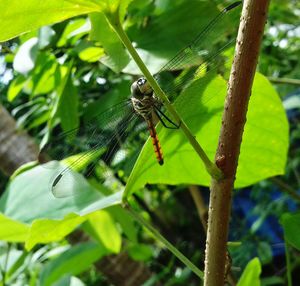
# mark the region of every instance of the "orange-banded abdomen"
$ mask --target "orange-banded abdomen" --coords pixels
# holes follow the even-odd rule
[[[155,127],[152,120],[147,120],[148,128],[150,132],[150,135],[152,139],[152,142],[156,156],[158,162],[161,166],[164,163],[163,156],[160,144],[156,131]]]

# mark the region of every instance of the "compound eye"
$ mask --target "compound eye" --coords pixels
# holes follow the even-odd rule
[[[132,96],[138,98],[142,96],[142,93],[141,93],[139,85],[137,81],[135,81],[131,86],[131,92]]]
[[[138,86],[142,86],[141,87],[145,85],[147,81],[145,78],[139,78],[137,81]]]

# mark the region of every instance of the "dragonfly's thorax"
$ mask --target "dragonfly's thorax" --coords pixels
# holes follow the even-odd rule
[[[151,87],[145,78],[141,77],[143,78],[140,78],[132,84],[131,89],[132,96],[131,99],[134,110],[140,115],[146,119],[150,119],[154,106],[158,104],[158,101]]]

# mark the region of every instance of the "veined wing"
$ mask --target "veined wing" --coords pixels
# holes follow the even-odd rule
[[[204,46],[209,47],[214,38],[213,36],[218,30],[230,23],[229,21],[232,16],[232,11],[238,11],[237,7],[243,2],[237,1],[225,8],[214,18],[208,24],[196,37],[192,42],[177,54],[166,64],[162,67],[155,77],[158,81],[164,91],[169,95],[173,94],[187,85],[195,79],[200,78],[205,73],[215,71],[227,60],[220,55],[235,42],[235,38],[230,39],[213,50],[209,50]],[[168,71],[181,70],[186,68],[190,68],[186,73],[179,77],[173,82],[168,80],[164,81],[164,71]]]
[[[86,176],[90,174],[94,166],[91,162],[97,160],[106,151],[104,158],[108,161],[112,159],[113,155],[128,135],[128,132],[132,132],[133,127],[140,119],[135,113],[132,107],[130,100],[126,100],[108,109],[104,112],[94,117],[86,123],[83,122],[80,128],[73,129],[54,137],[41,151],[41,153],[47,153],[52,159],[59,160],[69,157],[65,162],[67,164],[62,168],[61,166],[50,164],[49,167],[56,166],[57,170],[51,181],[51,190],[56,197],[64,197],[70,195],[67,190],[73,190],[69,187],[65,187],[65,184],[74,184],[73,180],[77,178],[73,171],[82,171],[84,168]]]

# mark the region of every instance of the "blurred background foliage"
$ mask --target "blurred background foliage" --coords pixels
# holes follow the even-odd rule
[[[130,143],[108,146],[108,155],[101,155],[105,150],[99,150],[101,157],[87,183],[83,180],[77,187],[85,190],[85,195],[66,200],[52,199],[50,190],[46,188],[42,173],[49,171],[38,169],[19,175],[8,186],[10,172],[1,164],[1,210],[5,215],[0,216],[1,224],[0,266],[2,282],[6,285],[199,285],[198,278],[140,226],[118,205],[92,213],[89,205],[94,202],[99,205],[93,209],[101,209],[119,199],[119,191],[126,183],[138,154],[139,147],[149,136],[137,127],[128,135]],[[37,146],[53,138],[58,139],[61,132],[76,128],[124,99],[130,97],[130,86],[140,73],[103,15],[94,14],[79,16],[23,34],[18,37],[2,43],[0,61],[0,96],[2,105],[15,120],[17,135],[25,130]],[[270,80],[282,100],[289,122],[289,151],[284,175],[264,180],[246,188],[236,189],[233,195],[233,205],[229,239],[232,243],[228,247],[231,257],[231,276],[239,278],[250,260],[257,256],[260,262],[252,261],[250,265],[258,277],[261,268],[260,280],[262,285],[287,285],[288,278],[299,282],[299,251],[300,247],[298,210],[300,197],[299,148],[300,127],[299,122],[300,94],[299,39],[300,6],[297,1],[275,0],[271,2],[258,67],[258,71]],[[150,70],[154,73],[197,35],[201,29],[228,2],[220,1],[187,1],[135,0],[130,3],[124,22],[125,29]],[[208,188],[185,185],[147,184],[135,194],[132,204],[172,242],[198,266],[203,269],[205,239],[205,221],[209,195]],[[212,37],[204,40],[203,45],[212,49],[231,38],[237,28],[238,13],[226,25],[217,28]],[[60,141],[54,142],[62,154],[67,147]],[[148,182],[146,175],[139,173],[134,180],[143,179]],[[173,71],[166,80],[172,80],[179,72]],[[279,131],[285,132],[286,125],[278,123]],[[267,84],[263,83],[258,88],[269,91]],[[254,159],[250,164],[253,169],[258,168]],[[251,285],[244,278],[239,285]],[[221,75],[227,80],[226,66]],[[89,134],[84,134],[82,140],[89,140]],[[107,128],[97,121],[99,129]],[[18,146],[17,152],[26,156]],[[285,162],[285,148],[281,154]],[[27,156],[22,162],[32,161]],[[109,135],[115,128],[110,125]],[[110,201],[103,202],[103,198],[108,197]],[[266,152],[273,146],[265,146]],[[10,144],[1,140],[3,146]],[[15,171],[20,164],[14,164]],[[226,52],[232,54],[232,48]]]

